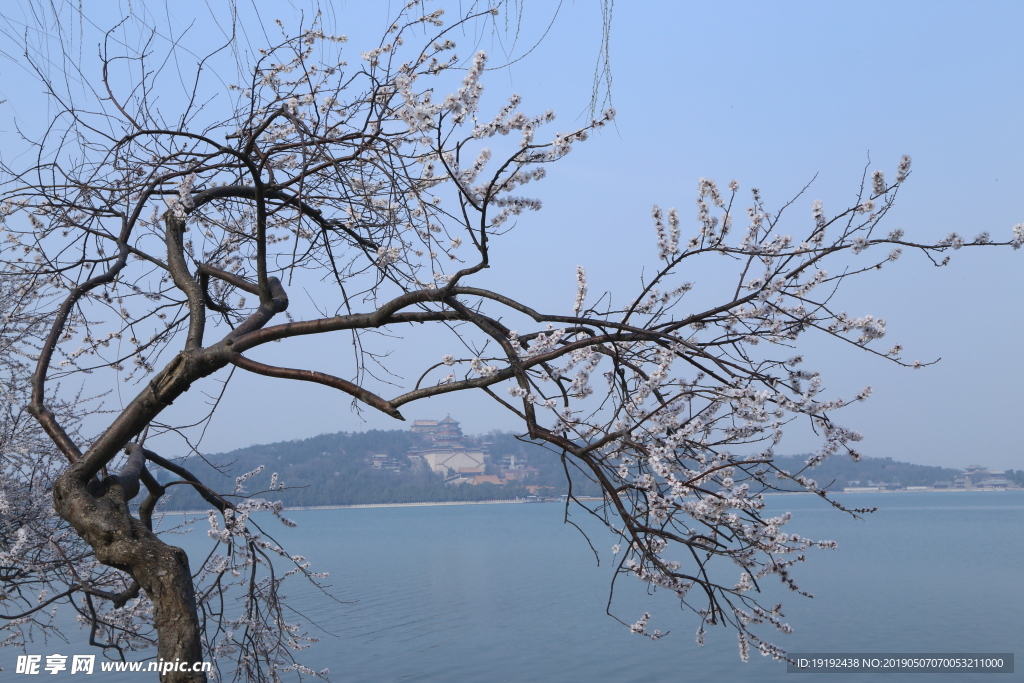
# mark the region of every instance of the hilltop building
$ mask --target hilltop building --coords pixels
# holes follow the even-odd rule
[[[493,442],[483,441],[483,447],[467,446],[458,421],[448,415],[442,420],[416,419],[410,427],[411,432],[424,436],[427,444],[422,447],[411,448],[407,454],[414,467],[428,466],[433,472],[443,475],[446,484],[465,484],[474,485],[487,484],[503,486],[512,481],[519,483],[539,473],[524,457],[512,455],[495,456],[490,464],[494,466],[495,474],[486,474],[489,454],[489,446],[493,447]]]
[[[409,458],[415,462],[418,457],[433,471],[453,478],[452,483],[462,483],[471,479],[477,474],[483,474],[486,454],[484,450],[479,448],[467,448],[463,443],[463,435],[458,423],[449,415],[443,420],[416,420],[411,427],[411,431],[426,436],[430,443],[430,447],[409,450]],[[460,473],[462,477],[454,477]]]
[[[437,429],[439,422],[436,420],[415,420],[410,428],[411,432],[419,434],[426,434],[428,435],[434,433]]]

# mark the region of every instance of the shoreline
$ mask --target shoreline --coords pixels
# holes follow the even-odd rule
[[[478,501],[450,501],[395,503],[381,503],[337,505],[286,507],[285,511],[296,511],[338,509],[351,509],[397,507],[415,507],[461,505],[521,504],[529,502],[524,499],[494,499]]]
[[[521,504],[531,502],[524,499],[494,499],[479,501],[444,501],[397,503],[381,503],[338,505],[308,506],[284,507],[282,512],[339,509],[386,508],[467,505]],[[208,514],[209,510],[171,510],[162,512],[162,514],[195,514],[204,515]]]
[[[1024,491],[1024,488],[1018,487],[1012,487],[1000,488],[992,487],[950,488],[912,487],[901,489],[884,489],[869,487],[858,487],[838,492],[829,492],[832,493],[947,493],[994,492],[1017,491]]]
[[[418,507],[468,505],[558,503],[565,502],[560,500],[540,501],[528,501],[524,499],[493,499],[480,501],[447,501],[396,503],[382,503],[285,507],[282,512],[318,510]],[[848,491],[829,492],[829,495],[873,493],[891,494],[910,493],[955,493],[1024,491],[1024,488],[992,488],[948,489],[916,488],[891,490],[867,488]],[[165,515],[207,515],[209,510],[172,510],[161,512]],[[769,496],[792,495],[818,495],[809,491],[776,491],[764,494]],[[583,497],[578,499],[586,502],[601,501],[601,498]]]
[[[1019,492],[1024,491],[1023,487],[999,488],[944,488],[914,487],[899,489],[885,489],[870,487],[858,487],[839,491],[828,491],[828,495],[877,493],[890,494],[910,493],[914,494],[923,493],[970,493],[993,492]],[[819,495],[810,491],[775,491],[762,494],[772,496],[781,495]]]

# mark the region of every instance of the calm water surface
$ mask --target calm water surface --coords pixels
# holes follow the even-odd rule
[[[294,587],[290,605],[330,633],[303,658],[315,667],[328,666],[339,681],[605,681],[794,680],[781,664],[756,656],[746,665],[741,662],[732,632],[711,630],[704,649],[694,643],[695,622],[666,593],[646,597],[638,580],[618,596],[614,611],[630,622],[649,609],[652,628],[670,629],[672,634],[656,643],[634,635],[605,614],[611,566],[611,534],[597,530],[591,536],[603,559],[600,567],[579,531],[561,523],[561,506],[549,504],[384,508],[295,512],[294,546],[331,574],[334,595],[350,604],[333,604],[315,593]],[[770,507],[794,512],[793,530],[807,536],[839,540],[839,550],[815,552],[797,574],[801,586],[817,596],[812,600],[779,593],[796,633],[774,639],[792,652],[1009,652],[1024,653],[1024,493],[941,493],[852,494],[841,497],[845,505],[881,508],[866,521],[847,519],[811,496],[775,496]],[[884,680],[1022,680],[1020,675],[887,674]],[[842,680],[868,680],[868,674],[846,674]]]
[[[787,674],[785,666],[755,654],[747,665],[739,660],[735,634],[712,628],[702,649],[693,639],[697,622],[664,593],[647,597],[639,581],[619,582],[613,609],[624,621],[634,622],[645,610],[652,613],[650,627],[672,632],[656,643],[633,634],[605,614],[614,538],[578,516],[602,557],[600,567],[580,531],[563,524],[560,504],[519,504],[296,511],[287,515],[300,524],[295,530],[277,526],[274,534],[291,551],[309,557],[315,570],[329,572],[335,602],[295,580],[287,591],[289,605],[320,642],[299,658],[314,669],[329,667],[335,682],[645,681],[811,681],[821,676]],[[791,652],[991,652],[1016,652],[1018,674],[886,674],[883,681],[1024,681],[1024,492],[847,494],[840,501],[851,507],[880,507],[865,521],[849,519],[810,496],[772,496],[769,505],[775,512],[793,511],[792,530],[808,537],[838,540],[839,550],[814,552],[795,574],[802,588],[817,596],[812,600],[778,592],[794,634],[773,639]],[[835,683],[875,680],[870,674],[844,674]],[[126,681],[125,674],[110,675],[109,681]],[[200,547],[201,537],[181,544]]]

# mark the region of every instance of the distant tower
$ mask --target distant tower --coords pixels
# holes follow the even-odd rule
[[[437,447],[449,447],[461,445],[462,433],[458,422],[454,420],[448,415],[446,418],[438,423],[437,428],[432,437]]]

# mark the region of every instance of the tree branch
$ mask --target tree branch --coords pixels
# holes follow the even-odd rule
[[[400,420],[406,420],[399,411],[389,402],[361,387],[346,380],[328,374],[310,370],[304,370],[271,366],[246,358],[236,352],[230,358],[230,362],[240,368],[258,374],[271,377],[312,382],[340,390],[351,395],[360,401],[390,416]]]

